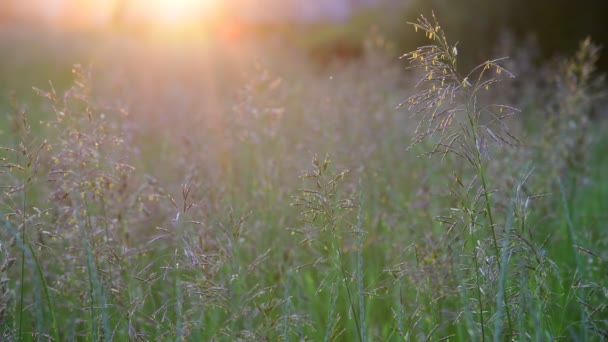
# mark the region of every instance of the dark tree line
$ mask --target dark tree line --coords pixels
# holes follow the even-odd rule
[[[393,11],[373,18],[374,25],[379,27],[389,38],[397,43],[399,50],[407,51],[423,42],[423,37],[417,36],[404,27],[403,20],[414,21],[420,13],[428,17],[434,11],[450,38],[458,42],[461,52],[460,61],[465,64],[476,63],[491,56],[502,33],[509,32],[521,41],[531,34],[537,38],[538,46],[544,57],[548,58],[556,54],[573,54],[579,43],[589,35],[594,42],[606,48],[599,63],[601,69],[608,72],[608,0],[410,0],[405,12]],[[361,37],[350,37],[358,32],[354,29],[355,33],[330,39],[327,45],[332,49],[343,50],[345,46],[351,50],[361,50]],[[113,15],[113,24],[121,27],[131,0],[116,0]]]
[[[475,54],[487,54],[495,45],[501,33],[507,31],[522,39],[531,33],[536,36],[539,46],[545,58],[558,53],[570,53],[576,49],[580,41],[590,36],[592,40],[608,49],[608,0],[447,0],[414,0],[414,4],[408,10],[408,14],[423,13],[427,15],[433,10],[440,19],[449,36],[457,40],[466,47],[466,51],[477,51],[464,56],[466,58],[479,58]],[[599,62],[603,70],[608,70],[608,55],[607,51]]]

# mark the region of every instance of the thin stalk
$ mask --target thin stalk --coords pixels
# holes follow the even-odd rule
[[[479,308],[479,317],[482,336],[481,342],[485,342],[485,322],[483,313],[484,309],[482,297],[481,283],[480,276],[480,267],[479,267],[477,242],[478,240],[474,234],[474,217],[472,215],[469,219],[472,221],[468,223],[470,226],[469,228],[473,258],[475,270],[476,283],[477,297]]]
[[[26,225],[27,221],[25,217],[26,200],[25,191],[25,182],[22,197],[22,211],[21,215],[22,221],[21,238],[23,242],[22,252],[21,259],[21,269],[20,292],[20,301],[19,310],[20,314],[19,323],[19,333],[18,335],[20,340],[23,340],[23,316],[24,294],[24,284],[25,276],[24,278],[25,268],[25,244],[27,243],[26,236]]]
[[[22,279],[25,279],[23,275],[25,272],[25,263],[27,262],[28,266],[32,269],[36,268],[37,263],[34,262],[35,259],[31,245],[26,245],[27,241],[22,238],[26,235],[21,236],[19,231],[13,227],[11,223],[6,219],[2,218],[5,227],[9,232],[11,234],[15,236],[18,245],[22,252]],[[35,333],[38,341],[44,335],[43,326],[44,319],[43,314],[40,284],[38,277],[33,277],[32,279],[34,286],[34,296],[36,311],[36,329]],[[24,285],[22,280],[21,289],[22,287],[20,307],[19,309],[20,313],[20,319],[19,336],[20,340],[23,339],[23,327],[22,329],[23,320]]]
[[[97,267],[95,263],[94,258],[89,240],[88,235],[85,229],[85,225],[91,227],[91,222],[79,222],[78,225],[85,249],[89,281],[91,300],[91,309],[92,327],[94,340],[98,340],[97,335],[97,326],[95,318],[95,303],[99,303],[102,319],[103,339],[107,342],[111,341],[112,332],[109,326],[109,318],[107,314],[107,306],[97,271]],[[77,218],[80,214],[75,210],[74,214]]]
[[[476,276],[477,290],[477,297],[479,305],[479,311],[480,323],[482,335],[482,341],[486,342],[485,341],[485,325],[483,311],[483,304],[481,296],[481,292],[479,272],[479,268],[476,249],[475,245],[473,245],[474,261],[476,272],[475,271]]]
[[[284,319],[283,334],[283,341],[287,342],[290,340],[289,336],[289,323],[290,305],[292,305],[291,301],[290,288],[292,277],[291,271],[287,271],[287,275],[285,285],[283,312],[282,313]]]
[[[494,251],[500,267],[500,263],[499,256],[500,256],[495,229],[491,206],[485,173],[485,169],[483,166],[482,158],[480,149],[477,143],[479,139],[477,129],[478,131],[476,120],[472,117],[470,108],[467,108],[467,114],[475,148],[475,167],[477,174],[481,179],[485,205],[485,209],[488,219],[490,229],[492,233]]]
[[[482,161],[482,157],[478,141],[478,123],[476,120],[471,114],[470,108],[467,109],[467,114],[471,128],[474,142],[476,159],[476,165],[474,165],[477,173],[481,180],[484,199],[485,209],[487,215],[491,233],[492,233],[492,239],[495,255],[499,269],[502,269],[502,263],[496,235],[494,220],[492,212],[492,205],[488,189],[484,164]],[[504,306],[507,308],[506,313],[509,331],[512,331],[512,323],[510,313],[508,309],[507,301],[506,297],[503,297]]]
[[[338,294],[337,287],[335,282],[333,282],[332,285],[330,293],[331,299],[330,310],[328,316],[328,320],[324,342],[328,342],[331,340],[333,328],[335,312],[337,301]]]
[[[301,306],[302,290],[300,285],[299,282],[295,281],[294,282],[296,293],[296,298],[298,298],[295,309],[298,313],[302,311]],[[302,322],[300,318],[298,318],[297,325],[298,340],[303,340],[304,338],[304,328]],[[296,253],[295,260],[297,260],[297,255]]]
[[[22,248],[21,259],[21,267],[20,290],[19,313],[19,333],[18,331],[19,340],[22,341],[23,339],[23,316],[24,294],[24,282],[25,276],[24,278],[25,268],[25,250],[26,249]],[[24,230],[23,228],[21,234],[23,240],[25,238]],[[25,227],[25,221],[22,226]]]
[[[358,240],[357,263],[358,286],[359,304],[360,332],[361,341],[366,342],[367,338],[365,318],[365,305],[364,286],[363,253],[363,233],[362,226],[363,222],[362,213],[363,200],[362,195],[362,190],[359,193],[359,204],[358,213],[357,230]],[[361,189],[361,180],[359,180],[359,186]]]
[[[342,275],[342,280],[344,284],[350,304],[350,308],[353,315],[358,335],[360,341],[364,341],[363,340],[361,329],[359,323],[359,318],[355,309],[355,304],[348,283],[348,279],[344,265],[343,260],[343,256],[339,247],[337,248],[340,264],[340,268]]]
[[[580,274],[583,278],[585,275],[585,271],[580,259],[576,246],[577,244],[576,239],[576,235],[574,231],[574,226],[571,215],[570,208],[566,194],[565,188],[561,179],[558,179],[558,182],[561,194],[562,204],[564,208],[564,212],[566,220],[568,230],[568,234],[570,242],[572,249],[573,256],[576,264],[576,270],[575,274]],[[587,322],[587,318],[586,311],[581,308],[581,323],[586,324]],[[587,328],[583,325],[583,340],[585,341],[589,340],[587,332]],[[579,297],[578,296],[578,287],[572,286],[574,288],[575,296]]]
[[[469,297],[466,290],[464,286],[459,286],[461,295],[463,298],[465,310],[464,308],[468,328],[467,332],[470,337],[472,342],[477,342],[477,335],[473,334],[474,330],[474,320]],[[459,284],[464,284],[459,270],[457,265],[453,265],[454,272],[456,277]],[[451,248],[450,249],[451,252]]]
[[[175,283],[176,289],[176,301],[177,299],[176,306],[176,342],[181,342],[183,338],[183,330],[182,315],[183,309],[182,307],[183,303],[182,299],[181,280],[179,272],[179,264],[177,264],[176,269],[176,279]]]
[[[49,309],[49,313],[51,317],[53,332],[55,340],[59,340],[59,335],[57,323],[54,312],[54,308],[50,297],[48,288],[47,284],[43,275],[42,269],[38,260],[31,245],[29,245],[30,252],[34,263],[38,272],[39,277],[42,283],[42,287],[44,291],[45,299],[47,303]]]
[[[99,339],[97,335],[97,327],[95,315],[95,306],[96,308],[95,301],[94,289],[93,272],[91,266],[92,261],[89,255],[90,250],[87,248],[86,254],[88,275],[89,279],[89,293],[90,299],[91,321],[91,327],[92,331],[91,332],[93,340],[97,341]]]
[[[398,286],[399,294],[398,292],[399,299],[398,304],[399,302],[399,306],[397,312],[397,330],[400,336],[403,338],[405,337],[405,333],[403,329],[403,322],[404,314],[403,291],[403,280],[399,278],[398,282]]]
[[[505,310],[509,321],[509,327],[511,330],[509,312],[506,301],[505,290],[505,284],[506,280],[508,263],[509,261],[508,248],[510,241],[510,237],[514,222],[515,216],[515,206],[518,194],[518,187],[522,185],[528,173],[522,171],[519,181],[513,185],[513,191],[512,196],[508,210],[505,226],[505,236],[502,249],[500,272],[497,297],[496,300],[496,305],[498,309],[495,322],[494,342],[499,342],[502,329],[501,318],[502,320],[502,311]]]
[[[525,321],[525,314],[528,308],[528,304],[527,303],[530,299],[528,293],[528,278],[526,272],[522,272],[522,275],[520,279],[520,285],[519,289],[520,293],[520,300],[518,313],[519,321],[518,336],[519,334],[519,341],[524,342],[526,334],[525,333],[526,328]],[[540,330],[540,326],[536,326],[536,329]]]

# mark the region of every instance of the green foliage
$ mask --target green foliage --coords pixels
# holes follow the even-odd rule
[[[468,49],[448,39],[449,27],[421,16],[409,34],[423,43],[396,62],[379,36],[369,38],[361,59],[321,71],[299,54],[269,49],[262,54],[242,48],[238,53],[151,50],[139,45],[132,57],[113,47],[99,67],[103,74],[76,65],[70,77],[76,81],[65,91],[49,86],[35,87],[44,113],[31,114],[15,101],[3,131],[0,213],[0,340],[80,340],[311,341],[558,340],[601,340],[606,337],[608,239],[603,232],[607,193],[604,122],[594,114],[604,86],[597,74],[598,48],[586,40],[574,57],[514,84],[509,69],[517,69],[522,60],[488,59],[467,71],[459,61]],[[241,78],[237,68],[258,58],[272,66],[271,71],[258,66]],[[542,125],[530,130],[516,108],[525,105],[522,115],[537,115]],[[539,89],[535,78],[551,78]]]

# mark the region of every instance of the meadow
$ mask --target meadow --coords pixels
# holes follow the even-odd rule
[[[413,51],[399,51],[378,32],[369,31],[361,57],[313,62],[305,49],[278,36],[227,43],[208,37],[174,41],[130,38],[122,35],[41,32],[17,28],[0,32],[1,187],[0,272],[0,341],[457,341],[600,341],[608,339],[608,238],[606,231],[608,196],[605,83],[595,66],[601,50],[589,39],[570,55],[539,63],[533,42],[515,43],[507,37],[472,70],[460,68],[458,46],[433,18],[421,17],[402,29],[416,32],[425,43]]]

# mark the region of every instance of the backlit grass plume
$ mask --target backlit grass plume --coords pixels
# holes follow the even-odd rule
[[[466,74],[461,74],[458,70],[457,58],[458,54],[457,45],[450,45],[441,26],[433,14],[433,23],[422,15],[416,23],[410,23],[417,32],[421,30],[430,41],[429,45],[420,46],[415,50],[405,54],[401,58],[409,61],[411,69],[421,70],[423,74],[415,86],[419,91],[407,98],[400,106],[406,106],[412,115],[420,118],[413,144],[419,143],[427,137],[436,133],[442,134],[434,152],[453,152],[475,164],[472,154],[481,153],[489,140],[513,146],[517,141],[509,132],[503,120],[519,111],[511,106],[494,104],[485,106],[478,103],[479,95],[506,77],[510,78],[515,76],[499,64],[504,58],[489,60],[477,66]],[[475,146],[469,146],[468,142],[473,142]]]
[[[402,103],[419,121],[412,145],[418,144],[434,135],[439,135],[430,154],[454,155],[459,158],[453,161],[454,181],[450,186],[452,203],[447,215],[438,218],[447,228],[445,241],[455,252],[466,272],[465,279],[469,293],[463,292],[463,297],[468,304],[462,312],[467,317],[477,316],[476,326],[480,330],[469,331],[469,338],[485,340],[490,334],[499,340],[501,336],[508,338],[514,334],[509,304],[504,294],[504,280],[506,276],[503,256],[508,245],[498,243],[504,238],[509,239],[508,234],[511,225],[498,223],[505,220],[493,197],[496,190],[490,187],[489,177],[490,143],[515,147],[517,140],[509,131],[505,120],[519,111],[511,106],[496,104],[485,104],[485,92],[506,77],[510,78],[515,76],[499,64],[504,58],[489,60],[475,67],[467,73],[461,73],[458,68],[458,48],[449,43],[434,14],[431,22],[422,15],[413,26],[415,30],[423,32],[430,43],[402,56],[410,62],[410,68],[420,70],[423,75],[416,84],[417,91]],[[491,333],[487,327],[491,321],[498,328]],[[501,289],[491,294],[488,289]],[[508,329],[502,329],[503,323],[507,325]]]

